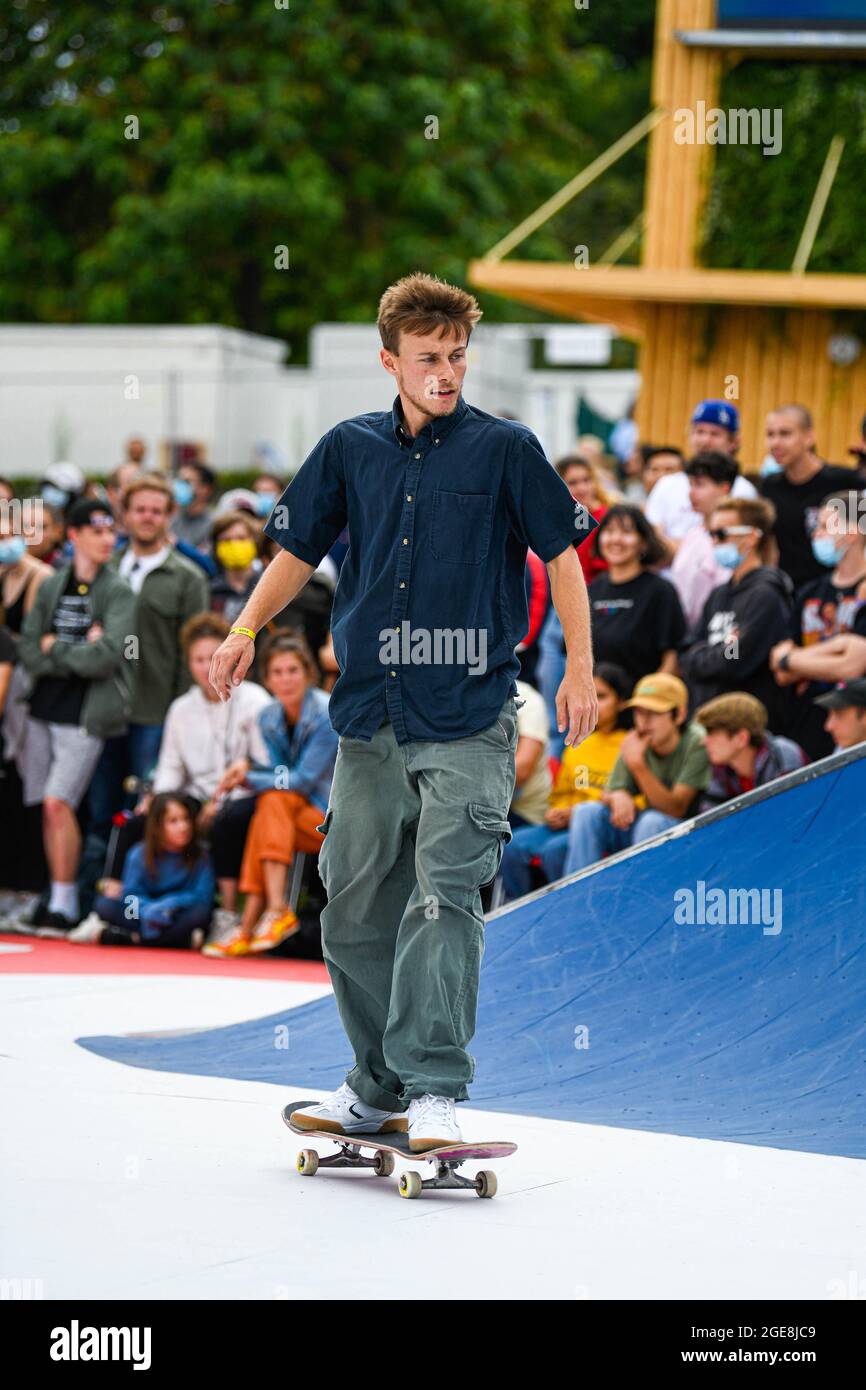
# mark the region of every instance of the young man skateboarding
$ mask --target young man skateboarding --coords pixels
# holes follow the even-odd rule
[[[545,562],[568,650],[567,670],[556,700],[559,725],[570,745],[587,737],[596,720],[586,592],[576,551],[596,523],[572,498],[528,428],[470,407],[462,396],[468,340],[481,314],[473,295],[420,272],[392,284],[379,302],[380,361],[399,386],[392,410],[358,416],[336,425],[318,443],[275,507],[265,531],[284,548],[266,570],[232,632],[213,658],[210,680],[223,699],[251,666],[254,634],[298,593],[348,524],[350,541],[334,603],[331,634],[341,674],[330,697],[330,717],[340,741],[318,868],[329,898],[322,916],[323,951],[355,1064],[335,1094],[292,1115],[296,1125],[337,1133],[406,1131],[413,1151],[461,1138],[454,1102],[467,1099],[475,1061],[466,1049],[473,1035],[484,928],[479,889],[494,877],[511,832],[507,818],[515,779],[517,646],[529,627],[524,574],[528,546]]]

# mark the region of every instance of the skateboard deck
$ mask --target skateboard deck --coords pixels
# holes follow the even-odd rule
[[[464,1177],[455,1171],[465,1160],[507,1157],[516,1151],[517,1145],[507,1141],[462,1141],[441,1145],[419,1152],[410,1149],[408,1134],[400,1132],[342,1134],[324,1130],[303,1129],[291,1122],[294,1110],[307,1108],[317,1102],[308,1100],[287,1105],[282,1112],[283,1120],[292,1131],[309,1139],[327,1140],[339,1146],[336,1154],[321,1156],[313,1149],[303,1149],[298,1157],[297,1168],[301,1176],[314,1176],[320,1167],[371,1167],[378,1176],[390,1176],[394,1170],[394,1156],[436,1164],[436,1176],[423,1181],[417,1172],[404,1172],[400,1179],[400,1194],[408,1198],[418,1197],[427,1188],[463,1188],[475,1190],[479,1197],[493,1197],[497,1189],[496,1175],[491,1171],[481,1171],[473,1180]],[[361,1149],[374,1150],[375,1158],[363,1157]]]

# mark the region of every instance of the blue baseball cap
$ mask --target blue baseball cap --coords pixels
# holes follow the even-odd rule
[[[690,422],[693,425],[700,423],[707,423],[719,426],[727,430],[733,435],[739,432],[739,414],[737,408],[726,400],[708,399],[700,402],[693,411]]]

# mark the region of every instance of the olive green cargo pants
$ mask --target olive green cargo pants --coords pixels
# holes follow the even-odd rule
[[[479,973],[485,939],[479,888],[494,878],[511,831],[507,817],[514,788],[517,735],[516,698],[510,696],[495,723],[481,733],[453,741],[414,741],[398,746],[391,723],[383,724],[370,742],[341,736],[318,866],[329,899],[321,917],[324,954],[342,1021],[356,1060],[346,1079],[365,1103],[399,1113],[424,1092],[465,1101],[475,1064],[467,1049],[475,1030]]]

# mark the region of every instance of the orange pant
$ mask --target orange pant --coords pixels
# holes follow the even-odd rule
[[[247,834],[239,881],[239,890],[243,893],[264,894],[262,863],[267,860],[291,865],[295,852],[317,852],[325,837],[315,828],[324,821],[325,813],[310,803],[299,793],[275,790],[270,790],[260,794]]]

